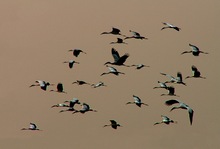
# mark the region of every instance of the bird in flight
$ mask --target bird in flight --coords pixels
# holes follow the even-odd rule
[[[68,63],[69,64],[69,68],[73,68],[73,64],[76,64],[74,63],[78,64],[80,63],[73,60],[68,60],[70,61],[65,61],[62,63]]]
[[[31,130],[36,131],[34,130],[41,131],[37,126],[36,124],[32,123],[31,122],[28,128],[23,128],[20,130]]]
[[[122,40],[124,39],[118,38],[117,37],[117,41],[113,42],[110,42],[110,44],[128,44]]]
[[[69,51],[69,52],[73,52],[73,55],[76,57],[78,57],[80,53],[82,53],[86,54],[86,52],[85,52],[80,49],[72,49],[70,50]]]
[[[168,74],[164,73],[160,73],[160,74],[168,77],[169,79],[170,77],[170,81],[166,81],[165,83],[171,83],[182,84],[186,86],[187,85],[183,82],[182,77],[182,76],[181,72],[177,72],[177,77],[176,78]]]
[[[133,95],[134,102],[127,102],[126,105],[129,104],[135,104],[139,107],[141,107],[141,105],[149,106],[148,105],[148,104],[142,102],[140,98],[137,96]]]
[[[75,111],[74,107],[76,103],[77,104],[80,104],[79,100],[77,98],[73,98],[73,99],[69,101],[65,101],[64,103],[65,103],[69,102],[69,106],[68,107],[70,108],[63,110],[61,110],[60,113],[62,112],[71,111]]]
[[[74,114],[79,112],[83,114],[89,111],[96,112],[98,111],[91,109],[89,105],[85,103],[82,104],[82,109],[80,110],[76,110],[71,114]]]
[[[90,85],[94,88],[100,87],[103,86],[107,86],[104,84],[105,83],[101,81],[99,82],[96,84],[94,84]]]
[[[167,87],[166,83],[158,81],[159,86],[153,88],[153,89],[162,88],[167,89],[168,85]]]
[[[191,53],[195,56],[199,56],[200,53],[205,54],[209,54],[209,53],[201,51],[197,46],[190,44],[188,45],[193,49],[190,51],[185,51],[181,53],[181,55],[187,53]]]
[[[149,39],[145,37],[140,35],[140,33],[130,30],[128,31],[130,32],[134,35],[132,36],[128,37],[130,36],[125,37],[125,39],[129,39],[134,38],[135,39],[139,39],[143,40],[144,39]]]
[[[102,32],[101,35],[106,34],[120,35],[124,36],[126,35],[122,35],[120,29],[113,27],[112,26],[112,30],[109,32]]]
[[[188,76],[184,79],[191,78],[199,78],[206,79],[206,77],[201,76],[201,74],[199,70],[198,70],[196,66],[192,65],[191,70],[192,68],[192,76]]]
[[[180,101],[175,99],[170,99],[172,100],[168,100],[164,103],[169,106],[170,106],[174,104],[180,104],[178,106],[174,107],[169,111],[171,111],[175,109],[183,109],[187,110],[189,115],[190,122],[191,126],[193,121],[193,116],[194,112],[192,108],[191,108],[186,104]]]
[[[110,120],[111,124],[105,125],[103,127],[111,126],[113,129],[117,129],[117,127],[123,127],[114,120]]]
[[[137,71],[138,70],[144,67],[149,67],[151,66],[147,66],[143,64],[132,64],[134,65],[130,65],[136,67]]]
[[[169,125],[171,123],[176,123],[178,122],[174,121],[168,117],[163,115],[161,115],[161,116],[163,120],[160,122],[153,123],[155,124],[153,125],[162,124],[163,123]]]
[[[175,88],[172,86],[168,86],[166,89],[168,90],[168,94],[161,94],[161,96],[167,96],[165,95],[171,96],[175,96],[179,97],[179,96],[175,94]]]
[[[113,74],[118,76],[120,74],[126,74],[122,72],[119,72],[116,68],[106,65],[107,68],[108,66],[109,72],[105,72],[100,75],[102,76],[108,74]]]
[[[114,59],[114,62],[106,62],[104,65],[110,64],[120,66],[124,66],[131,67],[129,66],[124,64],[127,59],[129,56],[129,54],[127,53],[122,56],[119,55],[118,51],[116,51],[113,47],[111,51],[111,52]]]
[[[65,92],[63,88],[63,84],[62,83],[58,83],[57,86],[57,90],[49,90],[52,92],[64,93],[68,93],[66,92]]]
[[[55,84],[51,84],[48,82],[40,80],[36,80],[35,83],[37,84],[33,84],[28,87],[40,86],[41,89],[45,91],[47,90],[47,86],[51,85],[52,86]]]
[[[182,29],[178,27],[168,23],[164,22],[161,22],[165,25],[167,26],[164,27],[160,29],[163,30],[169,28],[177,30],[175,31],[180,31]]]
[[[81,80],[75,80],[77,81],[72,82],[72,84],[82,85],[86,84],[89,85],[91,84]]]

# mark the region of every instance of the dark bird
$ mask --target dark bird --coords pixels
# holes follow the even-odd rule
[[[179,97],[179,96],[175,94],[175,88],[172,86],[168,86],[166,89],[168,90],[168,94],[161,94],[161,96],[167,96],[165,95],[171,96],[175,96]]]
[[[57,86],[57,90],[50,90],[50,91],[62,93],[66,93],[63,88],[63,84],[62,83],[58,83]]]
[[[162,22],[164,25],[167,25],[160,30],[163,30],[168,28],[175,29],[177,31],[178,31],[182,30],[178,27],[168,23]]]
[[[149,39],[145,37],[140,35],[138,32],[133,31],[129,30],[133,35],[134,36],[126,37],[125,38],[125,39],[129,39],[134,38],[135,39],[139,39],[143,40],[144,39]]]
[[[82,104],[82,109],[80,110],[75,110],[72,114],[78,113],[79,112],[83,114],[86,112],[90,111],[97,112],[96,110],[91,109],[89,105],[85,103]]]
[[[63,110],[61,110],[60,113],[62,112],[71,111],[75,111],[74,107],[76,103],[77,104],[80,104],[79,100],[77,98],[73,98],[73,99],[69,101],[64,101],[66,102],[64,103],[69,102],[69,106],[68,107],[70,108]]]
[[[152,89],[161,88],[167,89],[168,85],[167,87],[166,83],[158,81],[159,86],[157,87],[155,87]]]
[[[130,66],[135,66],[137,70],[138,70],[144,67],[149,67],[151,66],[147,66],[143,64],[134,64]]]
[[[86,84],[89,85],[91,84],[81,80],[76,80],[75,82],[72,82],[72,84],[82,85]]]
[[[39,86],[40,86],[41,89],[45,91],[47,90],[47,86],[51,85],[51,86],[54,84],[51,84],[48,82],[40,80],[36,80],[38,81],[34,81],[38,84],[33,84],[28,87]]]
[[[173,107],[170,111],[174,110],[175,109],[183,109],[187,110],[189,114],[190,124],[192,125],[193,120],[193,116],[194,112],[189,106],[184,103],[180,101],[175,99],[170,99],[172,100],[168,100],[164,103],[169,106],[175,104],[179,104],[179,106]]]
[[[80,53],[82,53],[86,54],[86,52],[85,52],[80,49],[72,49],[68,51],[71,52],[72,51],[74,56],[77,57],[78,57]]]
[[[121,31],[118,29],[113,27],[112,30],[113,31],[108,32],[104,32],[100,34],[102,35],[103,34],[107,34],[120,35],[125,36],[120,33]]]
[[[114,120],[110,120],[111,124],[105,125],[103,127],[111,126],[113,129],[117,129],[117,127],[123,127]]]
[[[117,41],[109,43],[112,44],[128,44],[124,42],[123,39],[119,38],[117,38]]]
[[[108,67],[109,71],[110,72],[105,72],[101,74],[101,76],[104,75],[109,74],[113,74],[118,76],[120,74],[126,74],[122,72],[119,72],[116,68],[106,65]]]
[[[129,54],[127,53],[122,56],[120,56],[118,52],[113,48],[112,48],[111,52],[114,59],[114,62],[106,62],[105,65],[108,64],[116,65],[121,66],[121,65],[129,67],[129,66],[124,64],[126,60],[129,56]]]
[[[184,79],[191,78],[201,78],[206,79],[206,77],[201,76],[201,73],[200,72],[197,68],[197,67],[193,65],[191,68],[192,70],[192,76],[188,76]]]
[[[37,124],[31,123],[30,122],[29,128],[23,128],[20,130],[35,130],[42,131],[35,125]]]
[[[135,104],[139,107],[141,107],[141,105],[149,106],[148,105],[148,104],[143,103],[139,97],[134,95],[133,96],[134,102],[127,102],[126,105],[129,104]]]
[[[94,88],[100,87],[103,86],[107,86],[104,84],[105,83],[101,81],[99,82],[96,84],[94,84],[90,85]]]
[[[188,45],[193,49],[190,51],[185,51],[181,53],[181,55],[187,53],[191,53],[195,56],[199,56],[200,53],[207,54],[209,53],[201,51],[200,50],[197,46],[190,44]]]
[[[169,117],[162,115],[161,116],[163,120],[160,122],[153,123],[155,124],[153,125],[162,124],[163,123],[169,125],[171,123],[176,123],[178,122],[171,120]]]
[[[169,77],[167,78],[170,78],[170,81],[166,81],[165,83],[171,83],[182,84],[186,86],[187,85],[183,82],[182,77],[182,76],[181,72],[177,72],[177,77],[176,78],[168,74],[162,73],[159,74]]]
[[[70,61],[65,61],[62,63],[68,63],[69,64],[69,68],[73,68],[73,64],[75,63],[78,64],[80,63],[73,60],[68,60]]]

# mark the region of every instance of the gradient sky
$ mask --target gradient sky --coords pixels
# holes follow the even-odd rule
[[[219,11],[220,2],[216,0],[198,2],[198,1],[155,0],[146,1],[142,0],[134,1],[117,0],[107,1],[95,0],[91,1],[67,0],[62,1],[56,0],[52,1],[48,0],[40,1],[19,0],[15,1],[0,1],[0,37],[1,53],[0,57],[1,79],[0,87],[1,109],[0,107],[1,122],[0,147],[6,149],[14,148],[18,149],[29,148],[33,149],[46,148],[58,149],[62,147],[68,149],[76,147],[80,149],[90,148],[95,149],[125,148],[130,149],[136,148],[141,149],[149,148],[156,149],[166,148],[177,149],[196,149],[219,148],[220,131],[219,126],[219,96],[220,80],[216,77],[220,76],[219,65],[219,50],[220,28]],[[166,77],[159,74],[163,72],[176,76],[177,71],[181,72],[184,78],[191,74],[191,65],[196,65],[206,79],[192,79],[184,80],[188,86],[174,85],[176,92],[180,97],[159,96],[168,91],[161,89],[153,90],[153,86],[158,86],[157,81],[167,81]],[[121,66],[115,67],[126,75],[117,76],[111,75],[99,76],[108,70],[103,63],[113,60],[110,48],[114,48],[122,55],[129,52],[130,56],[125,63],[129,65],[142,63],[150,66],[137,71],[134,67],[129,68]],[[84,114],[58,113],[62,108],[51,108],[53,104],[61,103],[66,100],[71,100],[74,96],[82,102],[88,103],[98,113],[89,112]],[[130,35],[129,30],[133,30],[150,39],[147,40],[137,40],[131,39],[127,40],[127,45],[108,44],[120,36],[108,35],[99,35],[105,31],[111,31],[111,27],[118,27],[124,35]],[[189,105],[195,112],[193,126],[190,125],[187,110],[176,110],[169,113],[170,108],[163,103],[169,99],[178,99]],[[55,84],[61,81],[67,94],[62,94],[44,91],[37,87],[29,88],[36,80],[45,80]],[[190,54],[180,55],[184,50],[191,50],[188,43],[196,45],[203,51],[210,53],[196,57]],[[94,89],[89,86],[79,86],[71,83],[76,80],[83,80],[93,84],[102,81],[108,86]],[[161,120],[160,115],[166,115],[179,122],[177,124],[152,126],[154,123]],[[124,105],[129,101],[133,101],[132,95],[137,95],[150,106],[139,108],[134,105]],[[19,130],[24,127],[28,127],[30,122],[35,122],[42,131],[38,132]],[[110,124],[109,119],[114,119],[124,127],[114,130],[109,127],[103,128],[104,124]],[[181,28],[180,32],[170,29],[160,31],[163,26],[162,22],[168,22]],[[83,50],[88,54],[82,54],[76,58],[67,50],[78,48]],[[79,61],[80,65],[75,65],[73,69],[69,69],[63,62],[71,59]],[[51,86],[47,89],[55,89],[55,86]],[[81,109],[78,104],[75,109]]]

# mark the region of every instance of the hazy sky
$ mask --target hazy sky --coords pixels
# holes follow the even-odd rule
[[[1,106],[0,110],[1,120],[0,148],[29,148],[33,149],[44,148],[52,148],[57,149],[63,147],[68,149],[76,147],[82,149],[88,148],[97,149],[124,148],[131,149],[135,148],[142,149],[148,148],[157,149],[165,148],[178,149],[188,148],[193,149],[204,149],[211,148],[216,149],[220,146],[219,139],[220,135],[219,124],[220,120],[219,116],[219,79],[217,78],[220,74],[218,67],[220,53],[219,48],[220,29],[219,10],[220,2],[216,0],[206,1],[189,1],[161,0],[147,1],[141,0],[128,2],[124,0],[114,1],[107,1],[95,0],[91,1],[67,0],[62,1],[56,0],[33,1],[27,0],[20,0],[16,1],[0,1],[0,37],[1,53],[0,58],[1,78]],[[182,73],[184,78],[191,74],[191,65],[195,65],[207,79],[183,79],[187,86],[173,84],[179,97],[159,96],[167,91],[163,89],[152,90],[154,86],[158,86],[157,81],[165,81],[169,79],[159,73],[163,72],[175,76],[178,71]],[[114,48],[122,55],[129,52],[129,57],[125,63],[129,65],[142,63],[151,66],[138,70],[133,67],[114,66],[120,71],[126,74],[118,76],[112,75],[99,76],[104,72],[108,72],[108,68],[104,66],[105,61],[113,61],[110,48]],[[94,109],[98,111],[72,115],[71,112],[59,113],[62,108],[51,108],[52,105],[74,98],[78,98],[82,102],[88,103]],[[121,36],[109,35],[99,35],[105,31],[111,31],[112,27],[119,28],[124,35],[131,36],[129,30],[133,30],[148,38],[148,40],[141,40],[129,39],[125,41],[129,44],[108,44]],[[163,103],[169,99],[179,99],[192,107],[195,112],[192,127],[189,122],[187,110],[176,110],[169,112],[172,107],[168,107]],[[54,84],[62,82],[67,95],[48,91],[57,88],[50,85],[47,92],[42,90],[38,87],[28,88],[36,80],[44,80]],[[188,44],[193,44],[209,54],[196,57],[191,54],[180,55],[184,50],[191,50]],[[94,89],[87,85],[79,86],[71,83],[77,80],[83,80],[90,83],[104,82],[107,86]],[[150,106],[140,108],[134,105],[125,105],[128,101],[133,101],[133,95],[138,96]],[[162,120],[161,115],[166,115],[179,123],[168,125],[164,124],[153,126],[154,123]],[[42,131],[38,132],[19,130],[24,127],[28,127],[30,122],[35,122]],[[163,26],[162,22],[168,22],[181,28],[180,33],[172,29],[160,30]],[[109,119],[114,119],[123,126],[116,130],[103,126],[110,123]],[[88,53],[75,58],[68,50],[78,48]],[[72,59],[81,63],[70,69],[64,62]],[[80,105],[76,105],[75,109],[81,109]]]

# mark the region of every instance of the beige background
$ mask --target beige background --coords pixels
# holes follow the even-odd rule
[[[152,0],[148,1],[142,0],[135,1],[119,0],[104,1],[98,0],[89,1],[73,0],[53,0],[35,1],[25,0],[7,1],[1,0],[0,5],[0,44],[1,48],[0,61],[1,75],[0,114],[1,118],[0,137],[0,148],[13,148],[20,149],[58,148],[101,149],[124,148],[131,149],[135,148],[142,149],[150,148],[155,149],[167,148],[174,149],[205,149],[209,148],[216,149],[220,146],[219,140],[220,136],[219,99],[219,66],[220,12],[218,0],[202,1]],[[184,80],[188,86],[175,85],[177,95],[181,95],[178,99],[183,101],[193,108],[195,112],[193,125],[190,127],[187,111],[181,110],[169,112],[170,107],[164,106],[164,101],[173,97],[161,97],[160,94],[167,92],[161,89],[153,90],[152,88],[158,85],[156,81],[164,81],[168,79],[158,73],[163,72],[168,73],[175,76],[177,71],[181,71],[184,78],[191,73],[191,65],[196,65],[206,79],[194,79]],[[117,77],[113,75],[100,76],[100,74],[109,70],[103,64],[107,61],[113,61],[111,54],[112,46],[122,54],[129,52],[130,56],[127,60],[126,65],[142,63],[151,66],[138,71],[134,68],[116,67],[127,75]],[[98,111],[97,113],[75,114],[58,112],[64,108],[49,108],[54,104],[69,100],[76,96],[81,102],[85,102]],[[110,41],[115,41],[117,36],[111,35],[99,35],[104,31],[110,31],[112,27],[120,28],[123,34],[130,35],[129,30],[134,30],[149,38],[149,40],[127,40],[128,45],[110,45]],[[52,93],[48,91],[44,92],[39,88],[28,88],[36,80],[45,80],[56,84],[61,81],[67,94]],[[103,80],[108,87],[94,89],[89,86],[79,86],[70,84],[77,79],[93,83]],[[190,54],[180,55],[181,51],[190,50],[189,43],[197,45],[201,50],[211,53],[207,55],[195,57]],[[139,96],[145,102],[150,106],[140,108],[134,105],[125,106],[125,102],[133,101],[132,94]],[[160,114],[166,115],[179,122],[178,124],[153,126],[154,123],[161,120]],[[22,131],[19,129],[29,126],[29,122],[35,122],[43,132]],[[108,124],[110,119],[114,119],[124,126],[116,130],[110,128],[103,128],[103,125]],[[178,26],[183,30],[179,32],[169,29],[160,31],[163,26],[162,22],[168,22]],[[66,51],[73,48],[79,48],[88,53],[82,54],[77,58],[73,57],[71,53]],[[71,59],[79,61],[81,65],[75,65],[73,69],[69,69],[67,65],[61,62]],[[50,86],[49,90],[56,87]],[[75,107],[79,109],[80,105]]]

